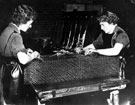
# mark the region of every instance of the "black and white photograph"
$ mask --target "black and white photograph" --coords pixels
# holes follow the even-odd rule
[[[0,0],[0,105],[135,105],[135,0]]]

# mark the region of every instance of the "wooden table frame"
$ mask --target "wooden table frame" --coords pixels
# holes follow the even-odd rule
[[[63,97],[77,94],[92,92],[103,91],[101,92],[107,91],[111,91],[110,94],[110,96],[108,100],[107,98],[108,105],[119,105],[119,90],[127,88],[126,87],[126,86],[130,81],[126,79],[125,78],[125,70],[124,72],[125,64],[125,59],[122,58],[120,67],[119,72],[119,77],[112,77],[104,79],[97,80],[93,81],[94,80],[89,80],[84,84],[74,85],[73,87],[73,85],[69,87],[63,87],[48,89],[47,91],[46,86],[35,86],[35,85],[31,83],[31,85],[37,96],[37,104],[40,105],[45,105],[45,103],[46,101],[51,99]]]

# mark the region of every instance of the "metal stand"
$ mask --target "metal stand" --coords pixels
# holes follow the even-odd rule
[[[119,90],[115,90],[111,92],[110,93],[110,97],[111,98],[107,99],[108,105],[119,105]],[[120,62],[121,60],[120,66],[119,79],[122,80],[123,79],[124,81],[125,77],[125,73],[124,69],[126,64],[125,58],[121,57],[120,58]],[[121,89],[122,87],[123,89],[127,86],[125,85],[121,85]]]
[[[107,99],[108,105],[119,105],[119,91],[117,90],[113,90],[115,91],[110,92],[110,97],[111,98]]]
[[[37,105],[45,105],[45,103],[41,103],[37,97]]]
[[[124,71],[126,63],[125,57],[124,59],[122,56],[119,57],[120,59],[121,64],[120,62],[120,67],[119,78],[121,79],[125,79],[125,69]]]

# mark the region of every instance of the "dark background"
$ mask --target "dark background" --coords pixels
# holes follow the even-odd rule
[[[117,14],[119,16],[120,20],[120,26],[128,33],[131,43],[131,47],[129,53],[132,52],[127,60],[127,64],[126,68],[127,78],[131,80],[131,83],[129,84],[127,89],[122,91],[120,94],[122,94],[120,98],[122,99],[121,103],[126,101],[130,99],[131,100],[133,104],[130,105],[135,105],[135,93],[134,89],[135,85],[134,78],[135,71],[134,70],[135,58],[134,60],[135,48],[135,5],[134,0],[0,0],[0,31],[2,31],[5,26],[10,22],[10,17],[13,10],[18,4],[26,4],[30,5],[37,11],[38,15],[37,20],[33,23],[33,27],[25,33],[23,33],[23,38],[26,40],[24,40],[27,47],[34,47],[35,42],[31,39],[42,36],[43,37],[50,37],[56,42],[60,40],[56,38],[58,34],[59,33],[55,32],[56,24],[57,23],[61,20],[62,12],[65,11],[65,5],[68,4],[73,4],[78,3],[76,4],[95,5],[102,5],[104,10],[108,10],[113,12]],[[88,94],[79,95],[63,98],[57,99],[53,101],[48,102],[49,105],[99,105],[107,105],[105,98],[109,96],[104,94],[97,93],[95,97],[95,94],[94,96],[88,93]],[[33,104],[27,104],[30,105],[35,105]],[[126,104],[122,104],[120,105],[124,105]],[[34,101],[29,101],[32,102]]]
[[[56,47],[60,47],[58,46],[61,45],[61,39],[60,39],[63,35],[63,33],[61,31],[61,27],[57,27],[62,24],[63,24],[61,20],[63,19],[63,14],[67,14],[68,13],[66,7],[67,4],[82,4],[91,8],[91,6],[97,6],[97,8],[100,6],[102,6],[103,11],[107,11],[106,10],[116,13],[120,19],[119,25],[126,31],[129,37],[131,42],[131,46],[129,51],[129,55],[134,56],[135,52],[135,4],[134,0],[0,0],[0,33],[10,21],[10,17],[12,12],[17,5],[22,4],[26,4],[31,6],[35,9],[38,14],[38,16],[36,20],[35,20],[31,29],[30,29],[25,33],[22,32],[24,40],[24,43],[26,47],[30,47],[34,49],[35,50],[41,51],[41,47],[43,47],[42,43],[39,44],[39,39],[38,41],[33,38],[43,37],[50,38]],[[88,44],[94,40],[94,38],[96,38],[98,34],[99,27],[94,25],[90,23],[91,26],[89,27],[86,40],[85,42]],[[87,14],[87,16],[91,16],[93,11],[88,9],[85,9],[85,10],[81,12]],[[73,13],[75,12],[71,11],[72,14],[75,14]],[[95,16],[99,15],[98,12]],[[46,50],[46,51],[51,49],[50,48]],[[79,12],[78,14],[80,15],[81,13]]]
[[[135,44],[135,30],[134,32],[135,24],[135,7],[134,0],[0,0],[0,30],[1,30],[8,24],[10,15],[11,15],[13,9],[19,4],[27,4],[32,6],[38,13],[38,17],[36,21],[34,22],[33,27],[34,28],[30,29],[26,34],[25,32],[25,37],[37,37],[41,36],[48,37],[55,37],[56,33],[54,33],[54,31],[55,23],[59,20],[62,13],[65,9],[65,5],[68,4],[73,4],[77,3],[77,4],[96,5],[102,5],[104,10],[108,10],[113,12],[117,14],[120,18],[120,26],[126,30],[130,38],[133,47]]]

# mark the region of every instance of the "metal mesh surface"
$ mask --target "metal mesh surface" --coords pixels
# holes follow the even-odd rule
[[[27,66],[24,70],[24,82],[26,83],[30,83],[38,85],[39,84],[47,84],[58,83],[62,82],[78,80],[85,79],[90,79],[97,78],[114,76],[118,76],[119,72],[119,58],[117,57],[109,57],[97,55],[93,55],[87,56],[77,54],[73,54],[71,55],[51,56],[43,57],[42,56],[43,60],[36,59],[34,60],[30,63]]]

